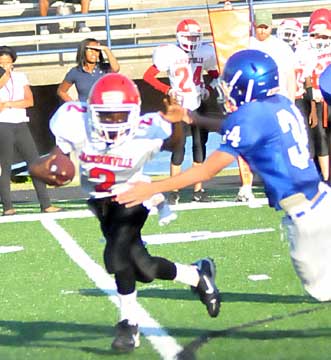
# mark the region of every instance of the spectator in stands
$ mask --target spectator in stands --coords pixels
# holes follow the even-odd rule
[[[11,167],[13,160],[14,146],[28,165],[40,157],[28,126],[29,119],[26,113],[26,108],[32,107],[34,103],[33,96],[26,75],[21,72],[13,71],[13,64],[16,60],[17,56],[15,51],[11,47],[5,46],[0,46],[0,68],[6,71],[1,71],[2,75],[0,81],[0,166],[1,170],[0,177],[0,196],[3,207],[3,215],[14,215],[16,212],[13,207],[10,192]],[[42,211],[48,213],[60,211],[61,209],[57,207],[51,206],[50,199],[47,192],[46,185],[42,182],[32,177],[33,184],[35,188]]]
[[[183,19],[177,26],[176,34],[177,38],[177,44],[171,44],[158,46],[153,53],[153,64],[144,72],[144,80],[157,90],[162,92],[170,96],[176,97],[184,107],[192,111],[197,111],[201,112],[205,111],[203,102],[209,98],[212,88],[205,85],[203,77],[204,72],[208,72],[210,78],[215,80],[218,76],[217,63],[214,48],[209,44],[201,42],[203,36],[201,27],[199,23],[192,19]],[[193,161],[195,166],[200,166],[206,157],[206,145],[208,138],[208,131],[199,127],[190,125],[187,132],[192,134],[192,145]],[[172,153],[170,168],[170,174],[173,176],[179,173],[184,159],[185,151],[185,138],[179,149]],[[192,201],[203,202],[208,202],[210,200],[203,188],[202,182],[194,185],[192,197]],[[170,193],[168,197],[168,202],[173,205],[178,203],[180,198],[179,191],[175,190]],[[166,73],[171,84],[169,85],[159,80],[156,76],[161,72]],[[186,126],[181,123],[174,126]]]
[[[39,6],[40,16],[47,16],[48,14],[49,7],[50,3],[50,0],[39,0]],[[90,0],[81,0],[81,12],[82,14],[86,14],[89,12]],[[79,32],[89,32],[91,31],[89,27],[87,26],[86,25],[85,21],[79,21],[77,27]],[[39,30],[40,35],[48,35],[50,32],[47,25],[41,25],[40,28],[40,32]]]
[[[106,73],[111,72],[119,72],[120,68],[116,58],[108,47],[100,44],[97,40],[90,38],[81,41],[78,47],[76,57],[77,66],[73,68],[66,74],[64,79],[58,87],[57,92],[58,95],[64,102],[76,100],[71,97],[68,90],[74,85],[75,85],[78,95],[79,101],[86,101],[88,97],[91,88],[96,81]],[[103,53],[107,56],[108,62],[105,62]]]

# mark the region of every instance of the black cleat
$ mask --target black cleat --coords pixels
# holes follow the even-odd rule
[[[174,191],[170,192],[167,198],[169,206],[170,205],[177,205],[179,201],[180,197],[179,192],[177,191]]]
[[[205,191],[206,190],[201,189],[201,190],[193,192],[192,201],[199,202],[210,202],[211,200],[208,195]]]
[[[112,343],[112,349],[118,352],[124,353],[133,351],[135,348],[139,347],[140,343],[138,325],[130,325],[127,319],[120,321],[116,326],[116,336]]]
[[[221,304],[221,299],[219,291],[215,283],[216,267],[214,261],[210,258],[204,258],[194,263],[193,265],[197,266],[200,275],[200,279],[197,287],[192,287],[192,291],[198,293],[199,296],[202,303],[205,304],[209,315],[212,317],[217,317],[219,313]]]

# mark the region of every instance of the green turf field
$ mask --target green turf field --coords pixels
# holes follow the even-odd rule
[[[39,214],[37,204],[23,204],[16,206],[20,215],[1,219],[1,280],[0,360],[59,360],[140,359],[177,359],[276,360],[325,360],[331,358],[331,303],[318,303],[305,294],[290,262],[287,242],[281,239],[279,226],[281,215],[265,206],[253,208],[223,202],[234,197],[232,192],[220,193],[210,192],[219,207],[194,209],[194,203],[185,210],[178,210],[178,219],[166,227],[158,227],[157,215],[151,215],[144,229],[144,238],[151,253],[179,262],[189,263],[206,256],[214,257],[217,267],[217,283],[222,293],[222,308],[218,319],[209,318],[206,310],[189,288],[173,282],[157,281],[150,284],[138,284],[142,336],[140,349],[129,355],[115,355],[110,347],[117,318],[116,296],[113,279],[104,272],[102,260],[103,240],[96,219],[87,212],[83,201],[78,200],[61,203],[68,211],[55,215]],[[264,280],[254,280],[254,275],[263,275]],[[189,192],[184,193],[184,201],[189,199]],[[258,197],[264,195],[257,190]]]

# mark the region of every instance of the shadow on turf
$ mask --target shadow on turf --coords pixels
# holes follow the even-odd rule
[[[264,303],[281,303],[285,304],[298,303],[318,303],[317,301],[307,295],[302,296],[298,295],[286,295],[270,294],[248,293],[235,293],[226,292],[222,293],[222,302],[234,303],[237,302]],[[189,289],[154,289],[138,289],[138,297],[147,298],[158,298],[180,300],[196,300],[196,296],[193,295]],[[79,293],[84,296],[109,296],[99,289],[80,289]]]
[[[114,336],[114,326],[108,325],[95,325],[45,321],[26,322],[16,321],[0,321],[0,346],[5,346],[35,348],[45,348],[68,349],[101,355],[110,355],[115,353],[110,347],[111,338]],[[173,337],[196,337],[193,341],[184,348],[177,358],[179,360],[191,360],[195,359],[195,353],[202,345],[207,343],[212,339],[224,337],[252,339],[257,340],[275,340],[285,338],[314,338],[331,336],[331,328],[314,328],[282,330],[242,331],[251,327],[271,322],[322,310],[329,309],[330,303],[313,308],[302,310],[295,312],[271,317],[242,324],[230,328],[210,331],[206,329],[178,328],[168,328],[167,330]],[[82,346],[82,342],[102,339],[109,338],[109,348],[102,348]],[[153,335],[153,329],[144,329],[151,335],[157,336],[160,332],[156,329]],[[60,331],[63,335],[59,336]],[[56,334],[53,338],[52,333]]]

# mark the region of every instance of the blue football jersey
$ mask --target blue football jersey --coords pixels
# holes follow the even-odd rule
[[[242,156],[249,164],[253,172],[259,175],[263,182],[270,206],[280,209],[279,202],[282,199],[299,192],[304,193],[309,200],[317,193],[320,177],[313,161],[309,156],[307,131],[301,114],[297,107],[282,95],[275,95],[261,101],[256,101],[240,106],[238,110],[228,115],[221,130],[222,139],[219,150],[229,153],[235,156]]]

